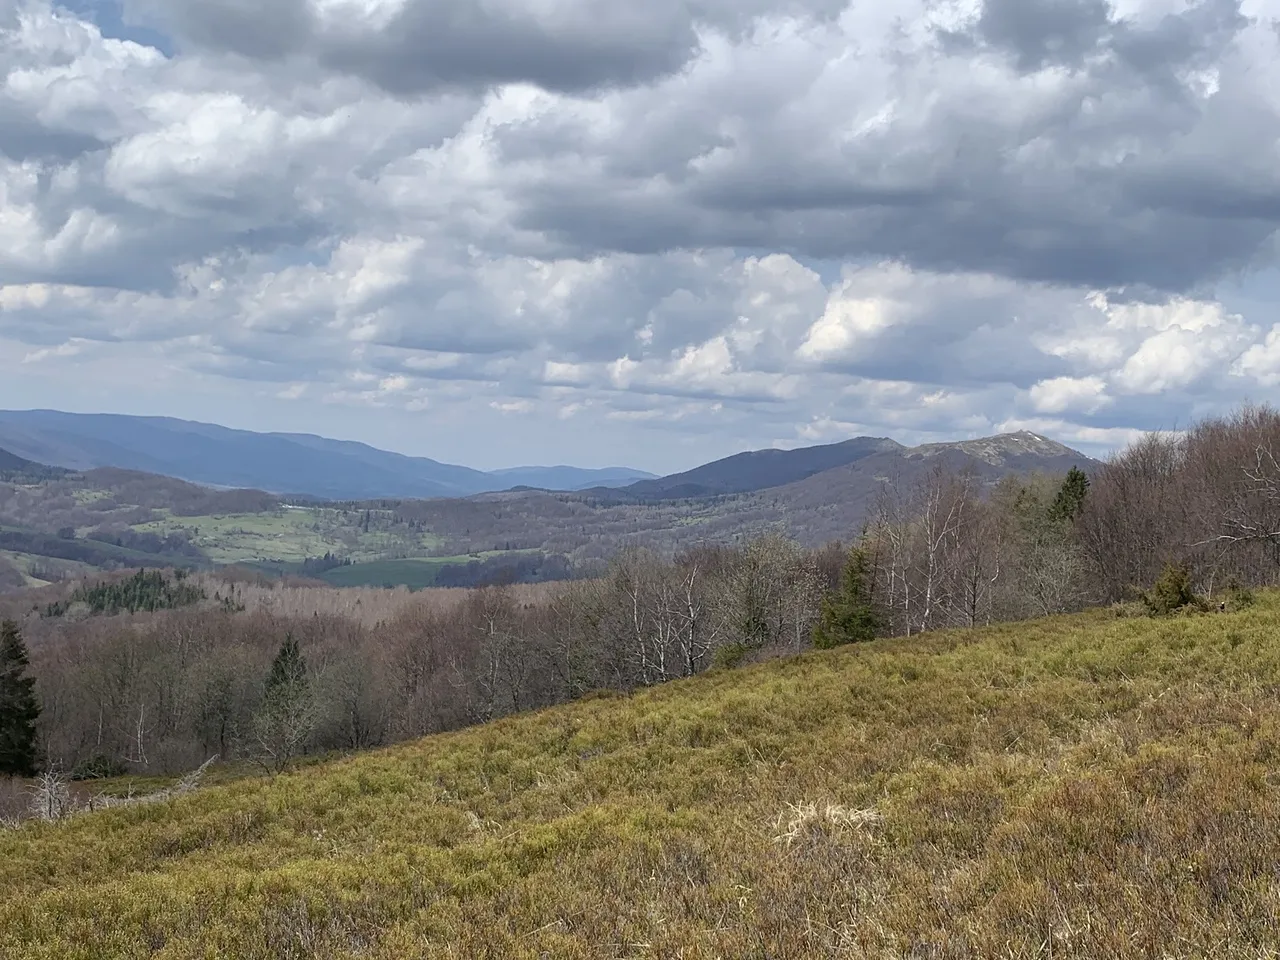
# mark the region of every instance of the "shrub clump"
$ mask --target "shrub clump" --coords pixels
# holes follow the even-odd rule
[[[105,754],[99,753],[83,760],[75,765],[67,779],[74,781],[81,781],[105,779],[123,776],[129,772],[126,764],[118,759]]]
[[[1151,589],[1143,592],[1140,597],[1150,616],[1159,617],[1208,611],[1209,602],[1194,592],[1190,572],[1187,566],[1182,564],[1168,564]]]

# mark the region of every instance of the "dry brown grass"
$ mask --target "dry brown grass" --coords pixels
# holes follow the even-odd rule
[[[1248,612],[1161,621],[1116,618],[1106,612],[869,645],[713,674],[627,697],[601,698],[262,780],[242,780],[155,805],[121,809],[0,833],[0,956],[7,958],[165,957],[720,958],[1261,958],[1280,952],[1280,640],[1275,629],[1280,597],[1271,594]]]

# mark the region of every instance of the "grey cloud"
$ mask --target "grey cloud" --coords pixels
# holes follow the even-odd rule
[[[411,282],[364,306],[366,310],[382,309],[386,325],[376,338],[379,344],[417,350],[490,354],[532,349],[541,344],[553,344],[557,360],[565,362],[606,362],[628,353],[635,358],[666,355],[688,344],[705,341],[734,321],[735,265],[731,257],[721,255],[699,265],[686,256],[676,254],[650,257],[612,257],[596,271],[577,272],[566,278],[573,295],[544,304],[540,300],[547,282],[529,277],[526,265],[519,261],[485,267],[474,274],[459,276],[455,264],[421,265]],[[513,290],[527,293],[516,316],[506,298]]]
[[[1091,58],[1078,77],[1052,92],[1022,91],[1011,76],[1009,102],[972,103],[960,55],[942,61],[937,101],[929,106],[913,98],[915,60],[936,56],[926,45],[885,74],[886,91],[899,91],[899,114],[855,139],[836,136],[862,73],[851,73],[847,87],[816,85],[829,56],[851,41],[831,25],[791,36],[787,53],[771,58],[771,44],[753,45],[733,64],[617,94],[608,124],[558,108],[494,128],[485,138],[498,164],[487,188],[503,199],[489,225],[468,204],[467,185],[438,184],[429,195],[465,213],[443,225],[460,240],[536,255],[591,257],[604,250],[646,256],[682,249],[723,248],[833,260],[892,257],[929,270],[974,270],[1071,285],[1189,290],[1256,259],[1276,229],[1280,176],[1266,158],[1269,121],[1280,127],[1275,107],[1249,79],[1248,63],[1231,60],[1230,41],[1244,25],[1232,0],[1209,0],[1149,25],[1115,21],[1095,31],[1101,8],[1084,1],[1034,0],[1041,19],[1025,19],[1005,0],[989,0],[972,34],[1019,42],[1023,51],[1077,49],[1093,38],[1114,56]],[[174,262],[232,243],[263,251],[278,243],[305,245],[360,224],[404,218],[405,205],[389,199],[385,210],[370,211],[361,190],[410,151],[442,144],[476,102],[463,96],[448,109],[453,123],[417,143],[401,133],[415,127],[408,113],[392,114],[388,124],[354,123],[309,143],[278,142],[207,172],[167,155],[168,134],[108,169],[114,180],[95,187],[94,159],[85,160],[79,204],[110,213],[154,289]],[[412,39],[435,17],[500,45],[525,30],[574,43],[648,42],[698,18],[738,27],[770,6],[607,5],[604,22],[586,26],[585,7],[569,3],[537,16],[512,0],[487,7],[411,3],[376,37],[421,53],[419,67],[445,70],[448,64]],[[245,0],[167,4],[171,17],[192,17],[189,33],[208,19],[293,37],[299,51],[321,50],[320,21],[305,2],[249,6]],[[1222,92],[1200,104],[1166,83],[1179,69],[1223,62]],[[280,100],[281,122],[316,111],[314,95]],[[120,259],[76,268],[76,277],[120,276]],[[272,74],[242,95],[252,104],[274,95]],[[396,69],[396,48],[369,58],[368,67]],[[185,148],[217,156],[221,143]],[[574,58],[567,48],[552,59],[566,67]],[[830,17],[833,4],[800,12]],[[342,107],[331,101],[318,106],[336,118]],[[113,157],[131,148],[125,139],[111,146]]]
[[[1014,58],[1019,70],[1026,72],[1039,70],[1051,64],[1079,67],[1089,53],[1094,52],[1112,27],[1111,8],[1105,0],[985,0],[971,33],[940,32],[941,40],[962,50],[966,44],[981,43],[1006,52]]]
[[[277,91],[274,76],[219,72],[227,66],[193,59],[174,62],[101,41],[63,14],[25,34],[0,35],[0,48],[18,51],[0,72],[0,188],[23,229],[0,248],[0,283],[54,282],[150,291],[173,291],[176,267],[233,251],[290,254],[343,235],[368,216],[361,188],[393,159],[441,145],[475,114],[475,98],[447,97],[411,107],[383,98],[360,103],[361,86],[343,81],[301,91]]]
[[[1251,262],[1280,224],[1272,198],[1280,194],[1276,167],[1247,159],[1269,157],[1280,113],[1270,91],[1230,42],[1247,26],[1234,0],[1208,0],[1151,24],[1110,21],[1098,5],[1042,0],[1034,5],[1045,19],[1024,19],[1008,0],[989,0],[980,23],[1018,48],[1029,69],[1053,48],[1082,61],[1077,75],[1045,85],[1012,77],[1005,102],[986,88],[977,103],[961,56],[945,59],[933,103],[911,99],[914,59],[902,58],[887,82],[901,92],[897,115],[856,139],[832,134],[846,120],[847,101],[814,99],[811,78],[790,65],[772,76],[779,106],[764,103],[754,113],[720,89],[668,83],[629,96],[614,140],[601,139],[585,122],[544,129],[539,119],[504,130],[498,145],[505,155],[518,153],[522,138],[561,139],[560,162],[511,189],[520,200],[519,225],[555,238],[569,254],[604,248],[642,254],[666,249],[723,246],[828,259],[894,257],[924,269],[990,271],[1021,279],[1100,287],[1141,286],[1182,292]],[[673,123],[710,115],[734,120],[731,145],[692,136],[683,150],[661,151],[661,170],[643,145]],[[1219,67],[1221,89],[1212,100],[1200,100],[1186,87],[1185,70]],[[1082,58],[1092,43],[1100,55]]]
[[[179,38],[185,45],[234,53],[256,59],[278,59],[304,49],[314,30],[313,18],[306,0],[272,0],[266,3],[255,0],[124,0],[126,20],[137,22],[154,22]]]
[[[413,95],[457,87],[479,89],[510,82],[526,82],[554,91],[581,93],[604,88],[634,86],[674,72],[689,62],[699,50],[698,28],[707,26],[739,39],[763,15],[829,19],[843,11],[847,0],[661,0],[644,4],[585,0],[539,5],[519,0],[409,0],[383,24],[327,23],[306,0],[124,0],[133,18],[160,24],[194,48],[226,52],[261,61],[307,58],[330,70],[361,76],[397,95]]]
[[[194,372],[214,375],[248,383],[273,384],[283,384],[295,380],[301,375],[315,376],[315,372],[308,372],[293,366],[273,361],[266,361],[218,353],[200,353],[186,360],[186,367]]]
[[[482,4],[468,0],[411,0],[383,26],[327,25],[305,0],[165,0],[164,4],[141,0],[132,4],[135,14],[162,23],[190,46],[233,53],[257,60],[277,60],[295,56],[310,58],[331,70],[359,75],[398,95],[410,95],[453,87],[482,88],[506,82],[528,82],[553,90],[580,92],[602,87],[634,85],[676,70],[690,58],[698,45],[693,23],[678,5],[591,4],[587,2],[534,7],[512,0]]]
[[[1171,81],[1171,67],[1209,64],[1250,23],[1241,12],[1241,0],[1200,0],[1179,14],[1166,14],[1153,24],[1141,24],[1116,16],[1109,0],[984,0],[979,14],[965,30],[938,30],[938,38],[949,53],[970,53],[985,47],[1007,53],[1021,73],[1031,73],[1053,65],[1081,69],[1089,58],[1112,53],[1117,61],[1153,82]]]
[[[1149,78],[1169,79],[1171,68],[1182,66],[1202,67],[1213,64],[1251,21],[1241,12],[1241,0],[1200,0],[1180,14],[1167,14],[1152,26],[1140,27],[1123,21],[1118,24],[1113,37],[1113,46],[1120,60]]]
[[[1,97],[0,99],[0,154],[16,161],[41,161],[54,164],[67,162],[83,154],[104,148],[106,143],[92,134],[76,131],[50,129],[19,106]]]
[[[1093,362],[1086,340],[1113,336],[1105,317],[1081,307],[1089,287],[1117,288],[1120,301],[1164,304],[1173,290],[1212,291],[1219,276],[1275,255],[1280,177],[1271,161],[1280,120],[1269,63],[1235,3],[1209,0],[1171,18],[1126,22],[1095,4],[1032,0],[1040,19],[993,0],[960,40],[896,33],[870,4],[833,21],[842,4],[615,4],[592,31],[579,4],[414,5],[388,26],[336,37],[306,5],[171,4],[178,57],[145,61],[54,29],[30,38],[22,69],[50,69],[20,97],[0,100],[0,167],[0,187],[22,233],[0,250],[0,283],[86,283],[102,289],[0,310],[3,343],[55,349],[75,337],[144,343],[170,367],[258,385],[309,384],[307,394],[400,405],[528,398],[539,415],[578,405],[580,421],[630,437],[653,428],[699,438],[731,427],[739,445],[759,445],[824,417],[881,432],[980,430],[1015,414],[1042,418],[1027,392],[1042,379],[1096,377],[1109,385],[1153,331],[1117,333],[1114,358]],[[1063,413],[1063,421],[1096,429],[1165,423],[1160,418],[1218,403],[1242,384],[1221,372],[1258,331],[1211,331],[1213,365],[1192,364],[1159,395],[1148,372],[1174,349],[1158,343],[1108,408]],[[863,265],[858,296],[899,298],[905,319],[814,365],[797,361],[797,349],[825,309],[839,265]],[[515,76],[574,96],[483,95],[482,87]],[[52,349],[25,369],[71,380],[74,359]],[[751,17],[769,12],[806,19],[753,37]],[[1055,356],[1044,335],[1056,326],[1087,347]],[[443,38],[428,39],[429,11],[459,10]],[[883,258],[914,268],[884,288],[874,278]],[[1193,90],[1186,71],[1217,69],[1215,96]],[[637,364],[630,386],[616,387],[609,365],[624,355]],[[723,31],[691,60],[701,23]],[[0,355],[0,380],[23,359]],[[101,231],[75,233],[91,217]]]
[[[676,70],[691,57],[698,44],[690,23],[635,4],[581,5],[572,17],[543,20],[511,5],[497,11],[469,1],[411,2],[388,27],[358,45],[331,37],[321,40],[321,61],[329,66],[368,77],[386,90],[403,95],[452,86],[481,87],[510,82],[529,82],[553,91],[582,92],[601,87],[635,85]]]
[[[897,331],[892,343],[886,344],[878,354],[879,362],[864,362],[853,367],[853,371],[862,375],[944,385],[956,388],[975,389],[987,384],[1000,383],[1025,389],[1041,380],[1065,375],[1071,372],[1070,365],[1060,358],[1043,355],[1027,342],[1027,336],[1033,329],[1030,325],[1006,321],[980,327],[952,338],[945,336],[942,322],[925,333],[918,330]],[[931,340],[928,351],[921,348],[922,336]]]

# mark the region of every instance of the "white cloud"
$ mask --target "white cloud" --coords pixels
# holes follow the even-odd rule
[[[1262,342],[1253,344],[1241,355],[1232,368],[1233,373],[1249,377],[1266,387],[1280,387],[1280,324],[1270,329]]]
[[[848,357],[867,339],[891,325],[890,304],[882,300],[870,299],[847,299],[838,294],[831,298],[823,315],[813,324],[799,350],[799,357],[822,361]]]
[[[1258,330],[1238,315],[1228,315],[1218,303],[1189,301],[1179,298],[1162,305],[1143,305],[1106,308],[1110,326],[1143,335],[1151,331],[1115,374],[1114,380],[1118,388],[1136,394],[1154,394],[1191,386],[1209,374],[1225,372],[1258,335]]]
[[[1114,402],[1106,394],[1106,383],[1102,378],[1095,376],[1082,377],[1057,377],[1039,382],[1030,389],[1029,394],[1033,406],[1039,413],[1058,414],[1069,412],[1093,414]]]
[[[23,358],[22,363],[38,363],[49,358],[59,358],[72,357],[82,352],[88,342],[78,337],[56,347],[42,348],[26,354]]]
[[[686,3],[598,5],[501,0],[428,37],[450,0],[290,0],[258,5],[222,0],[128,0],[126,12],[176,38],[174,57],[140,43],[104,38],[91,23],[44,0],[25,0],[0,30],[0,406],[87,391],[85,404],[152,404],[158,388],[199,391],[208,420],[241,401],[262,426],[311,415],[316,432],[374,406],[393,444],[408,436],[427,454],[468,461],[487,430],[518,458],[593,456],[606,441],[651,466],[681,466],[666,459],[869,432],[916,440],[977,433],[1022,420],[1094,445],[1280,387],[1280,342],[1259,307],[1232,313],[1220,302],[1222,277],[1274,261],[1280,182],[1273,131],[1280,123],[1280,66],[1269,27],[1220,15],[1230,6],[1127,0],[1102,24],[1095,5],[1061,5],[1072,22],[1026,16],[1021,33],[998,19],[1009,4],[795,0],[708,0],[696,24]],[[109,365],[131,360],[160,372],[152,384]]]
[[[533,404],[527,400],[516,400],[503,402],[495,401],[490,404],[492,408],[506,414],[521,414],[530,412],[533,408]]]

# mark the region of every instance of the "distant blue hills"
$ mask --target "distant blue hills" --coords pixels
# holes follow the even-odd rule
[[[911,477],[938,456],[955,466],[995,478],[1006,473],[1064,472],[1071,466],[1090,468],[1097,464],[1079,452],[1027,430],[979,439],[906,447],[886,437],[861,437],[810,447],[745,451],[664,478],[628,467],[588,469],[560,465],[519,467],[488,472],[380,450],[359,442],[333,440],[307,434],[260,433],[170,418],[35,411],[0,411],[0,470],[34,477],[40,465],[76,470],[112,467],[172,477],[208,486],[252,489],[279,495],[334,500],[455,498],[519,489],[577,492],[598,501],[637,503],[730,496],[771,489],[784,490],[817,503],[867,495],[885,476]]]
[[[307,434],[261,433],[165,417],[143,417],[109,414],[77,414],[50,410],[0,411],[0,448],[28,461],[76,470],[112,467],[163,475],[211,486],[256,489],[283,495],[307,495],[327,499],[459,497],[524,487],[566,491],[619,487],[656,477],[652,473],[624,467],[586,469],[569,466],[519,467],[489,472],[381,450],[359,442],[333,440]]]

